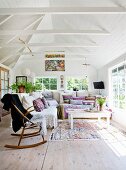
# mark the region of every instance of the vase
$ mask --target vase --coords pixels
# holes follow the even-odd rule
[[[24,93],[25,91],[25,86],[22,85],[18,87],[19,94],[20,93]]]
[[[102,111],[103,109],[102,105],[99,105],[99,111]]]

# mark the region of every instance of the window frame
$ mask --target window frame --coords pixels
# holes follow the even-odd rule
[[[86,89],[82,89],[82,85],[81,84],[81,89],[79,89],[77,90],[84,91],[88,91],[89,89],[89,80],[87,76],[85,76],[85,78],[81,76],[67,76],[66,79],[65,87],[67,91],[69,91],[73,90],[73,88],[70,90],[68,90],[67,86],[67,82],[68,78],[70,78],[82,80],[87,79],[87,84],[88,88]]]
[[[42,88],[42,90],[53,90],[51,89],[50,88],[51,84],[50,86],[50,79],[49,82],[49,89],[43,89],[43,80],[45,78],[52,79],[56,79],[57,83],[56,82],[57,88],[57,89],[56,89],[52,91],[58,90],[58,82],[58,78],[55,76],[38,76],[34,78],[34,83],[36,83],[36,79],[39,78],[41,78],[42,80],[42,84],[41,82]]]
[[[126,64],[125,62],[119,62],[121,63],[117,64],[109,69],[109,95],[111,108],[112,107],[115,109],[117,109],[122,111],[126,111],[126,108],[125,106],[125,108],[120,108],[119,103],[120,105],[120,99],[119,98],[120,94],[119,96],[120,92],[119,94],[120,89],[119,84],[120,84],[119,79],[119,67],[125,66],[124,67],[124,81],[126,82]],[[117,93],[118,99],[114,100],[113,95],[113,88],[112,75],[112,71],[115,69],[117,69],[117,85],[116,83],[117,89]],[[124,94],[125,98],[124,101],[126,107],[126,105],[126,83],[123,83],[125,84],[125,89],[123,90],[125,90]],[[114,101],[118,102],[117,103],[117,107],[114,106]]]

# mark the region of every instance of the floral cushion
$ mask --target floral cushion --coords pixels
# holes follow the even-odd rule
[[[42,98],[37,98],[39,99],[33,100],[33,104],[35,111],[40,112],[44,109],[44,105],[41,99]]]

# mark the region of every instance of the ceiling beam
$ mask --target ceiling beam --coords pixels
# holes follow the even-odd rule
[[[16,51],[16,54],[12,54],[1,59],[0,62],[1,64],[8,60],[9,58],[14,57],[20,55],[21,55],[22,51],[26,48],[22,47],[24,48],[19,49],[17,53]]]
[[[88,56],[88,55],[94,55],[89,53],[74,53],[74,52],[64,52],[65,53],[65,55],[73,56],[76,55],[76,56]],[[33,55],[42,55],[43,54],[43,52],[32,52]],[[24,52],[24,53],[18,53],[19,55],[31,55],[31,53],[28,52]],[[44,54],[48,54],[48,53],[51,53],[51,52],[44,52]],[[52,51],[52,53],[58,53],[58,52],[56,52],[54,51],[54,52]],[[59,52],[59,53],[61,53]]]
[[[110,33],[104,30],[76,30],[70,29],[72,30],[0,30],[0,35],[17,35],[15,34],[22,35],[26,35],[39,34],[58,35],[110,35]]]
[[[4,44],[0,46],[3,47],[9,47],[16,48],[27,47],[25,46],[30,47],[100,47],[97,45],[87,45],[80,43],[81,44],[69,43],[27,43],[29,44],[25,43],[26,44],[18,43],[13,43],[9,44]]]
[[[0,66],[6,69],[11,70],[11,68],[10,67],[0,63]]]
[[[36,20],[27,26],[24,30],[24,31],[27,30],[38,22],[43,19],[44,15],[43,15]],[[11,42],[20,35],[17,34],[8,41],[5,43],[7,44]]]
[[[122,7],[42,7],[38,8],[0,8],[0,15],[27,15],[44,14],[126,14],[126,9]]]
[[[0,22],[0,26],[6,22],[11,18],[13,17],[13,15],[9,15],[11,16],[8,16]]]

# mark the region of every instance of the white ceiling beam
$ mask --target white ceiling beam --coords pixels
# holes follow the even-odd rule
[[[44,15],[43,15],[36,20],[27,26],[24,30],[24,31],[27,30],[38,22],[43,19]],[[8,41],[5,43],[7,44],[11,42],[20,35],[17,34]]]
[[[4,19],[4,20],[0,22],[0,26],[6,22],[11,18],[14,16],[12,15],[8,16]]]
[[[0,11],[0,15],[27,15],[44,14],[126,14],[126,9],[122,7],[41,7],[39,8],[1,8]]]
[[[6,65],[0,63],[0,66],[6,69],[10,70],[12,69],[8,66],[4,66]]]
[[[8,67],[12,68],[13,67],[16,65],[17,61],[13,61]]]
[[[8,47],[19,48],[28,46],[29,47],[100,47],[97,45],[87,45],[80,43],[81,44],[69,43],[30,43],[26,44],[28,43],[23,44],[19,43],[13,43],[9,44],[4,44],[0,47]]]
[[[25,35],[40,34],[44,34],[59,35],[110,35],[110,33],[104,30],[74,30],[70,29],[72,30],[0,30],[0,35],[16,35],[16,34],[21,35]]]
[[[79,56],[85,56],[92,55],[94,54],[86,53],[77,53],[71,52],[72,53],[68,52],[70,53],[66,52],[65,52],[64,51],[65,55],[74,56],[74,55]],[[33,55],[42,55],[44,53],[42,51],[40,52],[32,52]],[[31,57],[31,53],[27,52],[23,52],[25,53],[18,53],[20,56],[20,54],[23,55],[30,55]],[[51,52],[45,52],[44,54],[47,54]],[[52,50],[52,53],[56,53],[58,52],[53,52]],[[60,53],[60,52],[59,51],[59,53]]]
[[[7,56],[0,60],[0,62],[1,64],[8,60],[9,58],[14,57],[20,55],[21,55],[22,51],[26,48],[21,48],[18,50],[19,51],[15,53],[17,54],[12,54],[8,56]]]

